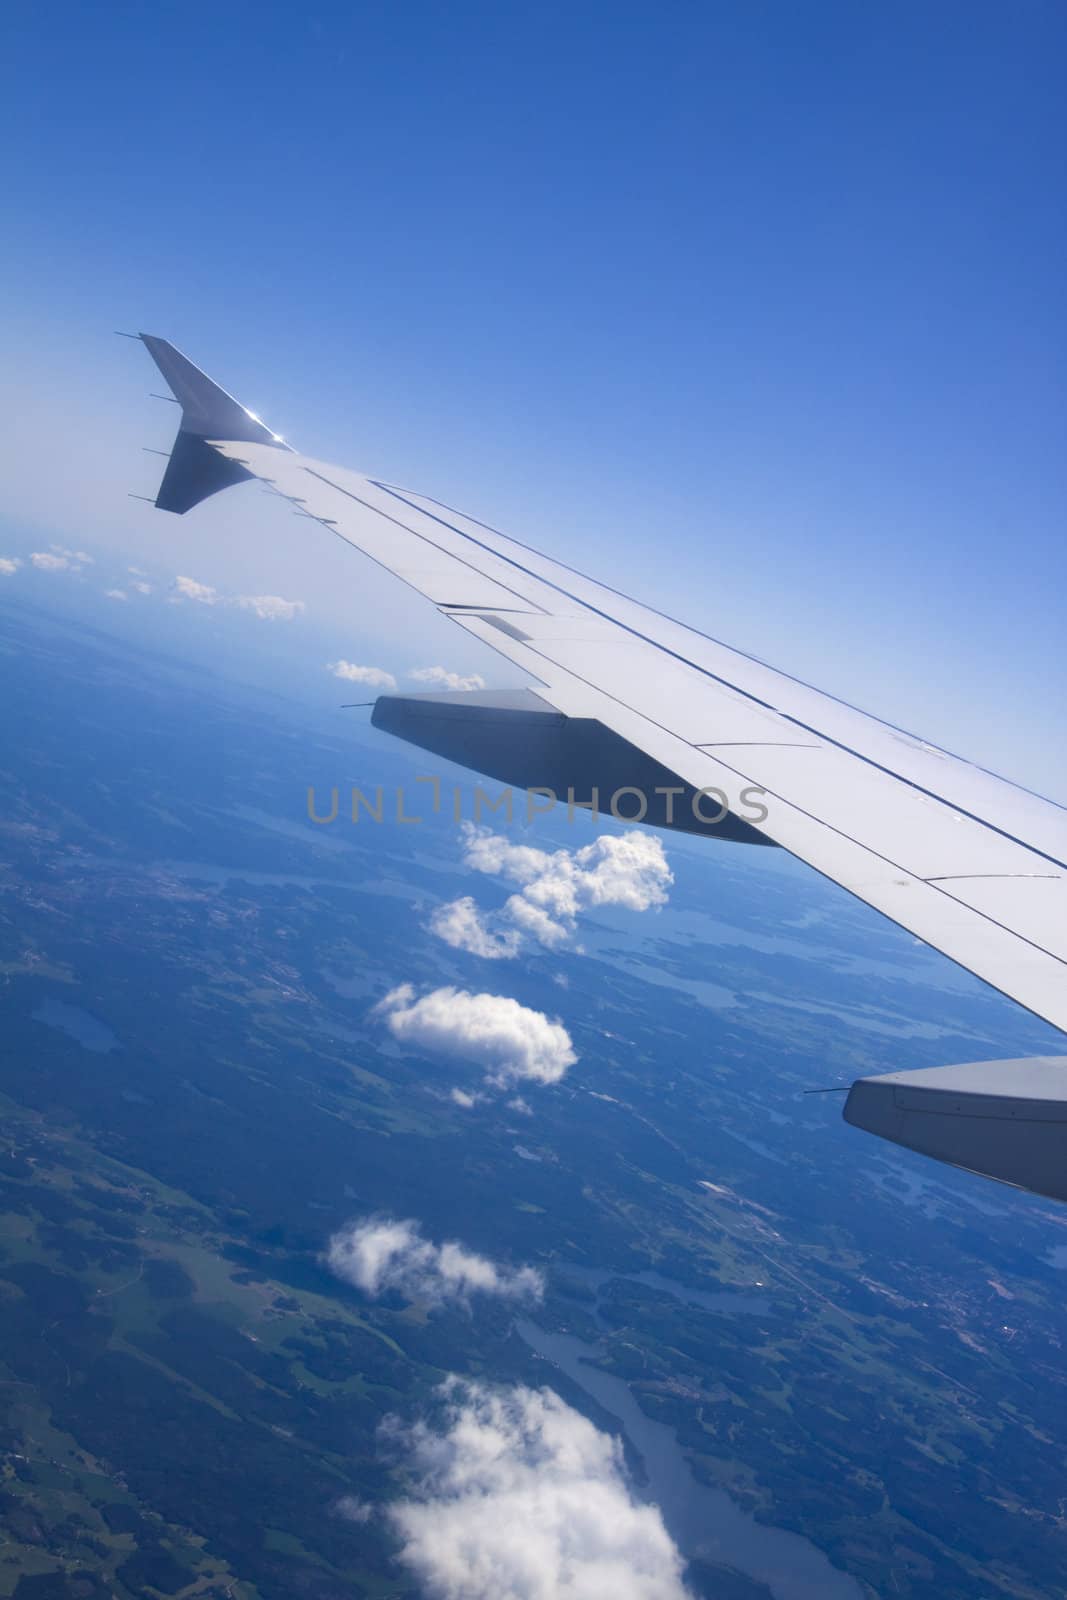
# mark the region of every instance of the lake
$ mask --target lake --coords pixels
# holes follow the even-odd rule
[[[862,1591],[857,1581],[836,1569],[818,1548],[800,1535],[766,1525],[741,1510],[725,1491],[706,1486],[696,1479],[672,1427],[645,1416],[626,1381],[596,1368],[597,1346],[573,1335],[548,1332],[528,1317],[516,1322],[516,1331],[534,1353],[560,1370],[616,1419],[624,1436],[642,1460],[647,1480],[641,1496],[659,1505],[667,1528],[687,1559],[696,1556],[736,1570],[766,1585],[777,1600],[862,1600]],[[596,1290],[612,1279],[632,1281],[718,1313],[759,1314],[768,1304],[765,1297],[730,1291],[696,1290],[649,1270],[632,1274],[565,1265],[559,1271]]]

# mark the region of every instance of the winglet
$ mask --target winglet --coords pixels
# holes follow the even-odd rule
[[[287,451],[290,447],[264,423],[206,375],[165,339],[142,333],[140,337],[182,409],[182,420],[155,503],[157,508],[182,514],[218,491],[253,477],[240,463],[224,457],[210,447],[209,440],[242,441],[267,444]]]

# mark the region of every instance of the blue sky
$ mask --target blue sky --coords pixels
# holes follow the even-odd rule
[[[107,562],[137,561],[161,579],[183,572],[226,592],[282,594],[306,604],[294,625],[258,623],[245,612],[144,609],[140,626],[197,650],[222,649],[226,630],[305,693],[337,698],[321,664],[338,653],[402,670],[427,656],[497,679],[495,663],[357,560],[245,490],[178,521],[125,498],[155,485],[140,444],[166,446],[170,421],[145,357],[111,330],[138,326],[168,336],[303,449],[440,494],[733,642],[1023,780],[1067,798],[1062,729],[1065,588],[1063,79],[1067,15],[1059,4],[737,4],[229,6],[13,6],[3,52],[6,410],[0,555],[55,540],[92,549],[98,562],[64,591],[127,629],[139,625],[99,599]],[[13,581],[39,602],[59,593],[57,577],[21,569]]]

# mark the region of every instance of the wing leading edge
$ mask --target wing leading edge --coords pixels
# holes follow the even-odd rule
[[[178,441],[156,504],[180,512],[229,484],[254,477],[421,593],[444,614],[529,674],[537,702],[566,721],[584,718],[682,784],[686,797],[705,792],[726,796],[735,822],[742,794],[761,796],[759,836],[786,849],[1053,1026],[1067,1032],[1067,811],[654,610],[429,497],[300,455],[163,340],[141,336],[184,409]]]

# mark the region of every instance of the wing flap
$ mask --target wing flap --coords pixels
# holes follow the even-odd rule
[[[747,779],[764,787],[770,795],[787,800],[916,876],[925,879],[987,872],[1006,875],[1033,872],[1041,862],[1031,851],[874,766],[862,762],[833,746],[823,743],[813,747],[763,747],[722,756],[742,769]]]
[[[554,664],[580,679],[609,683],[615,698],[663,721],[678,735],[694,745],[777,743],[793,734],[779,719],[712,680],[702,679],[692,668],[636,640],[607,629],[607,638],[543,640],[540,617],[529,623],[529,641]]]
[[[1061,875],[1033,876],[950,878],[939,884],[946,894],[1006,927],[1025,929],[1029,939],[1067,964],[1067,877]]]

